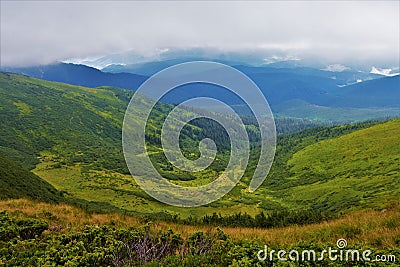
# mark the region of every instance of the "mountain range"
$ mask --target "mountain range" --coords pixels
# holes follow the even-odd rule
[[[58,195],[57,191],[63,191],[66,197],[88,202],[105,203],[111,207],[140,213],[153,214],[165,213],[178,214],[184,218],[191,216],[199,217],[216,212],[227,215],[237,212],[245,212],[253,216],[262,210],[268,212],[291,210],[310,210],[332,213],[370,207],[384,207],[387,203],[395,201],[399,193],[398,174],[399,150],[399,119],[382,122],[367,122],[348,125],[330,126],[320,126],[288,134],[278,135],[276,155],[270,173],[262,186],[253,194],[246,190],[257,161],[257,139],[252,145],[253,149],[243,178],[231,192],[220,200],[202,207],[188,209],[168,206],[153,199],[141,190],[127,170],[122,152],[121,135],[122,121],[126,107],[133,92],[111,87],[91,88],[47,81],[10,73],[0,73],[0,98],[2,130],[0,134],[0,152],[2,156],[18,163],[31,170],[36,176],[21,174],[51,193],[50,198]],[[226,136],[219,134],[218,128],[200,121],[191,123],[182,133],[182,153],[196,153],[197,142],[205,137],[213,138],[222,149],[217,156],[217,163],[200,175],[181,172],[166,163],[158,139],[162,120],[171,109],[171,105],[160,103],[148,123],[150,131],[147,136],[151,158],[156,168],[174,183],[194,185],[212,180],[223,170],[225,161],[229,156]],[[5,159],[4,174],[0,179],[14,188],[17,181],[8,166],[21,167]],[[37,176],[48,183],[39,183]],[[29,190],[24,190],[27,198]]]
[[[25,75],[45,80],[52,81],[61,82],[69,84],[78,85],[89,87],[108,86],[112,86],[132,90],[137,89],[148,77],[136,74],[120,73],[115,74],[103,72],[97,69],[83,65],[70,64],[64,63],[60,63],[56,64],[17,68],[2,68],[1,70]]]
[[[222,61],[245,73],[257,84],[269,103],[275,115],[320,121],[347,122],[388,117],[395,117],[400,115],[400,105],[398,99],[400,99],[400,75],[390,77],[347,69],[335,72],[307,67],[282,65],[268,66],[260,66],[234,65],[234,62]],[[3,68],[3,70],[26,75],[46,80],[90,87],[107,86],[112,86],[131,90],[135,90],[152,74],[169,66],[186,61],[180,58],[163,61],[124,66],[109,66],[102,71],[88,66],[62,63],[52,65],[21,68]],[[205,96],[216,98],[235,106],[238,112],[245,114],[249,112],[242,101],[236,96],[224,89],[210,84],[191,84],[172,91],[161,100],[167,103],[178,103],[194,97]],[[116,71],[119,73],[110,73]]]

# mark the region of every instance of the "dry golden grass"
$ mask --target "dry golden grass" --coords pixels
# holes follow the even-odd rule
[[[12,214],[15,218],[23,218],[27,217],[41,219],[48,221],[51,227],[56,226],[63,228],[78,229],[85,225],[91,225],[114,224],[118,227],[129,226],[140,226],[139,218],[135,216],[127,216],[117,213],[97,214],[93,214],[86,212],[82,209],[65,204],[52,204],[22,199],[12,199],[0,201],[0,210],[6,210]]]
[[[400,203],[389,207],[383,211],[367,210],[350,213],[339,219],[317,224],[269,229],[245,228],[233,228],[225,227],[221,228],[234,240],[257,240],[266,244],[281,246],[293,244],[303,241],[318,244],[335,243],[338,238],[345,238],[350,244],[359,243],[385,249],[398,247],[400,243]],[[117,227],[139,227],[146,224],[140,217],[120,213],[98,214],[90,214],[78,208],[63,204],[51,204],[21,199],[0,201],[0,210],[6,210],[11,213],[13,217],[22,218],[28,217],[42,219],[48,221],[51,229],[57,231],[79,230],[86,225],[96,225],[111,224]],[[216,231],[215,227],[201,226],[193,226],[159,221],[152,223],[152,230],[164,230],[171,229],[185,236],[197,231]]]
[[[340,238],[344,238],[350,243],[360,243],[370,245],[381,248],[394,248],[399,246],[400,240],[400,205],[391,207],[384,212],[371,210],[354,212],[346,215],[342,218],[322,223],[300,226],[291,226],[282,228],[268,229],[234,228],[226,228],[223,230],[235,239],[257,239],[265,243],[277,245],[287,245],[297,243],[301,240],[318,244],[329,243],[333,244]]]

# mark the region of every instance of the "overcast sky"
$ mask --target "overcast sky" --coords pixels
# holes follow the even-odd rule
[[[141,2],[89,1],[83,2],[15,1],[1,1],[1,66],[44,64],[65,59],[92,57],[131,50],[147,57],[164,49],[207,48],[230,52],[237,51],[246,53],[254,50],[266,52],[280,50],[292,56],[327,59],[332,62],[343,63],[354,61],[365,61],[381,63],[398,64],[399,56],[399,10],[399,1],[374,1],[352,2],[346,1],[295,2],[291,1],[271,2],[219,2],[169,1]]]

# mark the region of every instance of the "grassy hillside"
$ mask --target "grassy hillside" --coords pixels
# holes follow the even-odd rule
[[[0,153],[20,163],[61,191],[66,191],[71,197],[89,201],[102,202],[126,210],[150,214],[166,212],[186,218],[215,213],[225,216],[240,212],[254,216],[262,211],[269,213],[292,210],[326,212],[336,212],[380,205],[396,200],[398,175],[398,158],[392,155],[398,154],[399,119],[383,123],[372,122],[330,127],[317,127],[278,137],[277,152],[272,169],[262,187],[252,194],[247,191],[249,181],[257,159],[257,147],[253,152],[245,176],[233,190],[220,200],[206,206],[190,209],[173,207],[157,202],[141,190],[127,171],[122,153],[121,140],[121,128],[124,112],[132,92],[115,88],[103,87],[94,89],[44,81],[14,74],[0,73],[0,119],[2,126],[0,137]],[[172,106],[160,104],[154,111],[148,125],[153,128],[154,135],[147,134],[149,148],[153,153],[152,158],[160,170],[168,169],[172,179],[187,180],[185,174],[175,169],[166,168],[162,152],[158,147],[159,131],[155,131]],[[183,132],[182,142],[187,153],[196,152],[191,150],[199,139],[209,136],[224,146],[224,136],[206,129],[216,129],[203,122],[196,122]],[[217,164],[206,173],[192,175],[187,183],[207,182],[217,176],[221,166]],[[356,160],[345,153],[359,148],[361,158]],[[325,169],[325,162],[317,162],[325,157],[332,169]],[[227,160],[227,153],[218,154],[221,160]],[[388,130],[393,138],[386,138]],[[338,146],[344,151],[335,151]],[[209,126],[202,130],[202,126]]]
[[[76,197],[91,201],[108,202],[115,206],[146,212],[162,211],[164,206],[155,201],[137,187],[133,179],[128,173],[122,153],[121,134],[122,120],[132,92],[115,88],[103,87],[94,89],[40,80],[15,74],[1,73],[0,80],[0,99],[1,107],[0,120],[4,130],[0,135],[0,153],[19,162],[45,179],[58,189],[66,191]],[[197,147],[195,138],[218,137],[213,125],[207,125],[215,131],[204,131],[200,121],[184,129],[182,141],[185,145],[187,153],[194,152],[193,148]],[[147,137],[156,167],[161,170],[166,167],[162,152],[158,147],[159,131],[153,131]],[[153,111],[148,124],[149,128],[156,129],[172,106],[160,104]],[[221,167],[214,164],[209,171],[191,176],[189,180],[196,179],[207,181],[218,175],[218,171]],[[187,180],[188,175],[173,168],[168,173],[172,180]],[[157,207],[147,209],[142,205],[147,202]],[[223,167],[224,156],[217,155]],[[225,141],[217,138],[216,143],[221,144]]]
[[[0,152],[20,162],[26,167],[32,169],[39,162],[38,157],[44,151],[57,157],[60,165],[71,164],[78,162],[90,164],[94,168],[101,166],[111,169],[121,170],[125,168],[119,144],[123,113],[131,92],[115,89],[92,89],[57,83],[52,83],[19,75],[1,73],[0,80],[0,101],[1,105],[0,119],[3,131],[0,137]]]
[[[40,161],[51,159],[53,168],[63,168],[79,164],[84,164],[84,170],[108,170],[124,174],[128,173],[122,153],[121,134],[123,117],[132,93],[131,91],[108,87],[93,88],[78,87],[60,83],[49,82],[15,74],[1,73],[0,80],[1,111],[0,116],[4,131],[0,136],[0,152],[19,162],[29,169],[33,169]],[[159,103],[153,111],[147,125],[150,130],[147,136],[149,147],[154,153],[153,158],[161,170],[164,159],[160,156],[159,143],[160,132],[158,129],[165,117],[174,106]],[[193,152],[191,148],[196,147],[196,138],[201,139],[207,137],[213,138],[217,144],[224,145],[225,140],[214,125],[205,125],[201,121],[184,128],[182,140],[185,144],[187,153]],[[169,175],[176,180],[185,175],[174,168]],[[213,129],[213,132],[201,129]],[[199,175],[190,179],[200,178]],[[202,172],[202,176],[208,175]]]
[[[309,146],[294,154],[288,163],[291,168],[293,183],[298,186],[288,190],[288,200],[304,203],[309,203],[313,209],[324,208],[341,210],[346,207],[353,209],[367,206],[384,207],[387,202],[398,200],[400,193],[400,120],[397,119],[333,139],[325,140]]]
[[[101,213],[123,211],[105,202],[98,202],[78,198],[65,191],[60,191],[53,187],[50,183],[26,169],[18,163],[6,157],[0,156],[0,200],[23,198],[38,202],[53,203],[63,203],[66,205],[72,205],[78,208],[84,209],[87,212],[96,212]]]
[[[26,198],[38,200],[46,202],[53,202],[57,203],[64,200],[61,193],[48,183],[39,177],[25,169],[19,164],[7,158],[0,156],[0,199],[17,198]]]

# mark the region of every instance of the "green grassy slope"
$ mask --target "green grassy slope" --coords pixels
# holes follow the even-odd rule
[[[121,211],[116,207],[109,204],[110,203],[89,201],[84,199],[79,199],[67,192],[58,190],[48,182],[40,177],[29,171],[18,163],[6,157],[0,156],[0,200],[9,199],[14,199],[23,198],[32,200],[38,203],[44,202],[51,203],[57,203],[58,204],[63,203],[82,208],[90,212],[110,212]]]
[[[54,162],[53,167],[61,168],[75,165],[79,163],[84,165],[84,170],[107,170],[125,174],[128,173],[122,153],[121,134],[123,116],[127,105],[133,92],[116,88],[102,87],[94,89],[40,80],[20,75],[1,73],[0,80],[0,99],[1,109],[0,118],[3,128],[3,132],[0,136],[0,152],[19,162],[29,169],[33,169],[40,161],[44,161],[50,158]],[[147,126],[152,129],[157,129],[161,122],[172,106],[160,104],[153,111]],[[152,131],[148,136],[150,141],[149,145],[156,153],[154,158],[161,170],[163,158],[159,156],[160,150],[154,148],[158,143],[153,141],[159,136],[159,131]],[[187,127],[182,141],[188,143],[187,147],[196,147],[192,137],[194,131],[187,131],[193,128],[199,128],[194,126]],[[172,179],[177,179],[184,175],[174,168],[170,174]],[[204,138],[202,131],[196,131]]]
[[[6,155],[22,164],[27,168],[31,169],[35,168],[34,172],[48,181],[59,190],[64,190],[81,199],[92,201],[108,202],[115,206],[147,212],[160,211],[163,207],[138,188],[133,179],[128,173],[122,152],[121,135],[122,122],[125,110],[131,96],[133,92],[116,88],[104,87],[94,89],[40,80],[20,75],[1,73],[0,78],[0,120],[3,130],[0,135],[0,154]],[[160,104],[153,110],[151,118],[147,126],[156,129],[165,115],[173,106]],[[186,143],[188,148],[196,148],[196,141],[192,139],[193,129],[197,130],[195,136],[208,137],[206,132],[198,131],[201,127],[193,125],[184,131],[182,142]],[[156,148],[157,142],[151,141],[160,134],[157,130],[154,135],[149,134],[149,147],[154,153],[153,159],[157,164],[157,168],[162,169],[164,162],[160,155],[162,151]],[[197,175],[194,179],[202,178],[208,180],[218,175],[218,170],[211,169],[207,175]],[[173,168],[170,174],[171,179],[187,179],[178,171]],[[142,209],[143,204],[147,202],[151,206],[156,205],[154,209]],[[187,153],[191,153],[191,149],[186,149]]]
[[[48,183],[39,177],[25,169],[19,164],[7,158],[0,156],[0,199],[15,198],[26,198],[48,202],[58,203],[64,200],[61,193]]]
[[[100,166],[120,170],[124,168],[121,150],[117,143],[120,139],[120,131],[123,114],[130,91],[103,89],[92,89],[57,83],[52,83],[19,75],[1,73],[0,80],[0,120],[2,124],[2,133],[0,137],[0,152],[20,162],[26,167],[32,169],[39,162],[37,157],[41,151],[48,150],[59,158],[60,164],[72,164],[76,162],[90,163],[93,167]]]
[[[302,185],[288,190],[288,200],[297,202],[306,203],[312,208],[335,209],[339,210],[349,207],[353,209],[370,205],[383,207],[387,202],[399,200],[400,190],[400,119],[397,119],[333,139],[325,140],[309,146],[294,154],[288,162],[293,173],[292,180]]]
[[[167,206],[154,200],[141,190],[127,171],[122,153],[121,140],[121,129],[124,112],[132,92],[108,87],[92,89],[45,81],[14,74],[0,73],[0,120],[2,127],[0,138],[0,153],[21,163],[59,190],[67,191],[72,197],[89,201],[108,203],[119,208],[144,213],[154,213],[163,212],[176,213],[183,217],[194,216],[201,216],[215,212],[225,215],[240,212],[244,212],[254,215],[263,210],[268,212],[289,209],[299,210],[310,209],[324,211],[336,211],[376,206],[395,199],[398,189],[394,183],[398,178],[398,160],[391,153],[398,153],[398,120],[382,123],[363,123],[352,125],[314,128],[291,134],[279,136],[275,161],[269,175],[261,188],[252,194],[247,191],[248,182],[257,159],[255,150],[244,178],[231,192],[220,200],[207,206],[190,209]],[[196,132],[195,137],[204,137],[206,132],[197,131],[200,127],[193,125],[184,133],[183,142],[186,147],[196,147],[192,134]],[[171,106],[159,105],[148,124],[156,129]],[[355,160],[344,152],[354,150],[357,146],[362,153],[371,153],[376,158]],[[156,154],[153,158],[161,170],[164,163],[156,142],[150,142],[149,148]],[[218,165],[206,175],[194,176],[196,182],[198,178],[206,181],[218,175]],[[387,144],[381,147],[371,144],[385,138],[387,131],[385,127],[391,128],[392,139],[386,139]],[[326,165],[333,167],[325,170],[325,162],[317,161],[324,158],[329,159]],[[173,169],[174,178],[182,178],[181,173]],[[359,136],[370,131],[375,133],[362,138]],[[344,151],[335,151],[336,146],[341,147]],[[351,179],[357,179],[357,183],[350,183]],[[341,144],[343,138],[348,141]],[[158,136],[148,136],[152,139]]]

